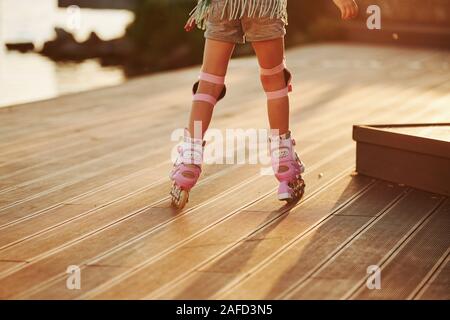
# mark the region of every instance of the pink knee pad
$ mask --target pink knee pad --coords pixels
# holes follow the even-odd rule
[[[286,83],[286,87],[282,89],[275,91],[270,92],[266,92],[266,95],[268,100],[272,100],[282,98],[288,96],[289,92],[293,91],[292,90],[292,86],[291,83],[292,77],[291,73],[287,70],[285,60],[283,60],[283,62],[279,65],[271,69],[268,69],[260,68],[260,74],[263,76],[270,76],[283,72]]]
[[[206,102],[214,106],[216,105],[218,101],[225,97],[226,93],[226,89],[225,85],[219,97],[217,98],[209,94],[197,93],[199,85],[199,81],[206,81],[207,82],[222,85],[224,85],[225,79],[225,77],[221,76],[217,76],[209,73],[201,72],[199,76],[199,80],[194,84],[193,89],[193,101],[201,101]]]

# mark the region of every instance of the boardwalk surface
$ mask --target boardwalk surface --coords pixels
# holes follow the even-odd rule
[[[353,174],[355,159],[355,144],[351,138],[352,124],[450,122],[450,52],[432,50],[329,44],[288,50],[287,60],[294,77],[294,91],[291,96],[293,132],[298,141],[298,150],[308,169],[306,176],[307,191],[302,201],[291,207],[282,206],[275,198],[276,183],[273,177],[260,174],[260,167],[255,165],[207,165],[187,207],[179,213],[170,207],[168,173],[171,167],[169,155],[175,143],[169,139],[172,131],[185,125],[190,102],[190,87],[198,72],[198,67],[137,79],[120,86],[0,110],[0,299],[55,299],[145,298],[306,299],[312,298],[327,299],[449,299],[450,200],[445,197]],[[266,128],[265,99],[259,82],[257,64],[254,58],[232,60],[227,78],[229,96],[217,106],[212,127],[223,130],[227,128]],[[367,269],[371,264],[381,267],[381,290],[369,290],[366,285]],[[81,290],[67,290],[67,270],[72,264],[81,268]]]

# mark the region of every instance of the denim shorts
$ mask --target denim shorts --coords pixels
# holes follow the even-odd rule
[[[240,19],[229,20],[228,15],[229,15],[228,8],[226,8],[222,18],[222,15],[226,1],[224,0],[212,0],[211,4],[210,13],[206,21],[206,25],[205,38],[215,40],[240,44],[242,44],[249,40],[249,42],[270,40],[284,37],[286,33],[286,26],[287,22],[279,18],[271,18],[269,13],[260,17],[248,17],[247,11]],[[259,0],[263,2],[268,0]]]

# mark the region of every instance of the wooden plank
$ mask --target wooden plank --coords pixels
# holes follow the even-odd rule
[[[412,236],[403,244],[398,252],[393,253],[393,256],[381,266],[382,281],[380,290],[370,290],[365,286],[363,286],[351,297],[355,299],[407,299],[410,295],[426,276],[429,271],[450,246],[450,240],[448,236],[450,233],[450,200],[447,200]]]
[[[332,257],[304,282],[300,284],[293,290],[282,296],[292,299],[312,299],[316,298],[325,299],[338,299],[346,296],[350,290],[366,280],[366,269],[371,265],[380,265],[403,241],[402,239],[406,237],[432,213],[443,200],[431,194],[412,189],[410,193],[385,214],[381,216],[359,234],[343,249]]]

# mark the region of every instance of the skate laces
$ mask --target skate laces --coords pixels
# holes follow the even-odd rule
[[[192,139],[188,137],[185,137],[184,142],[178,146],[178,150],[179,156],[175,164],[175,165],[184,164],[190,164],[194,165],[201,166],[203,161],[203,151],[205,142],[199,139]]]
[[[272,160],[290,160],[294,158],[292,155],[293,153],[293,146],[295,146],[295,140],[291,138],[290,131],[285,134],[280,136],[273,136],[269,138],[271,153]]]

